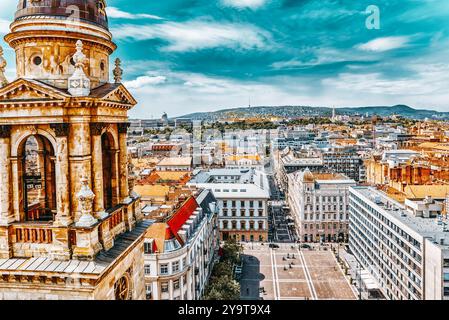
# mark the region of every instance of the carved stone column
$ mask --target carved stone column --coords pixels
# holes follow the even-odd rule
[[[15,220],[14,217],[12,205],[12,195],[10,154],[11,149],[10,144],[10,126],[0,126],[0,182],[1,180],[0,189],[0,259],[9,259],[12,255],[12,248],[9,233],[8,225]]]
[[[101,135],[105,125],[104,123],[91,123],[90,126],[92,145],[92,178],[93,192],[95,196],[93,207],[94,214],[97,218],[102,219],[106,218],[109,214],[105,212],[104,203],[104,194],[103,175],[102,142]]]
[[[11,162],[10,127],[8,126],[0,126],[0,194],[0,225],[6,225],[14,221],[14,217],[12,205],[12,189]]]
[[[127,140],[127,132],[130,125],[129,123],[118,123],[119,143],[119,147],[120,151],[119,156],[119,175],[120,197],[120,201],[125,202],[128,197],[129,193],[128,176],[128,163]]]
[[[69,124],[62,123],[60,124],[52,124],[51,127],[55,133],[57,146],[56,155],[56,161],[55,165],[56,169],[56,197],[57,213],[55,221],[55,225],[62,226],[67,226],[74,222],[70,212],[70,186],[69,163],[68,143],[69,129],[70,128]]]
[[[69,159],[70,181],[71,205],[71,212],[75,222],[79,219],[81,213],[78,199],[73,195],[82,188],[81,180],[82,176],[87,178],[90,186],[91,186],[91,178],[92,166],[90,127],[89,123],[80,122],[82,123],[71,123],[69,135]]]

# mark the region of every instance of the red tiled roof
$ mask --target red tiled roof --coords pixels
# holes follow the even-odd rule
[[[173,216],[167,223],[170,227],[172,233],[176,235],[180,229],[190,217],[193,213],[198,207],[198,205],[194,197],[190,197],[178,210]]]

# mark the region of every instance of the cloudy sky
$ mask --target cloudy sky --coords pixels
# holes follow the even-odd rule
[[[407,104],[414,107],[449,111],[449,0],[196,0],[108,0],[108,10],[111,30],[119,47],[114,56],[122,57],[126,84],[140,102],[130,116],[146,118],[159,117],[164,111],[173,117],[196,111],[207,111],[249,105],[278,105],[349,106]],[[6,33],[18,0],[0,0],[0,33]],[[373,5],[380,9],[380,29],[368,29],[366,22],[373,12],[366,8]],[[13,51],[5,50],[9,62],[8,77],[14,78]]]

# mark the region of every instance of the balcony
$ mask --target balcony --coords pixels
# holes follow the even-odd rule
[[[51,244],[53,241],[53,231],[51,227],[46,224],[39,225],[35,224],[25,224],[21,225],[13,226],[12,233],[15,238],[14,243],[20,243],[41,244]]]

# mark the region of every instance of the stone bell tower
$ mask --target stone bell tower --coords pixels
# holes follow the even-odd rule
[[[93,289],[89,297],[114,298],[107,296],[116,289],[106,288],[101,294],[97,292],[100,279],[109,279],[106,287],[120,278],[120,298],[141,297],[142,285],[131,284],[141,271],[137,230],[143,231],[139,196],[133,192],[128,180],[127,134],[128,124],[127,113],[137,102],[121,83],[122,72],[119,59],[114,70],[115,82],[109,82],[110,56],[116,48],[109,31],[104,0],[20,0],[10,32],[4,39],[16,51],[17,79],[8,82],[3,73],[6,63],[0,48],[0,279],[9,279],[1,277],[2,259],[26,262],[35,259],[44,259],[50,265],[65,262],[69,265],[84,262],[92,268],[46,270],[41,264],[37,273],[42,281],[55,285],[55,291],[64,290],[57,286],[59,280],[52,279],[49,274],[41,275],[40,271],[63,272],[57,276],[64,279],[70,271],[98,273],[84,285]],[[116,253],[116,245],[125,233],[132,233],[136,240],[119,245],[123,254]],[[19,266],[8,273],[16,272],[11,282],[21,278],[22,272]],[[105,260],[120,270],[107,269]],[[103,257],[102,268],[98,263],[99,257]],[[101,270],[106,270],[114,274],[104,275]],[[3,286],[0,280],[0,299]],[[65,286],[70,292],[77,289]]]

